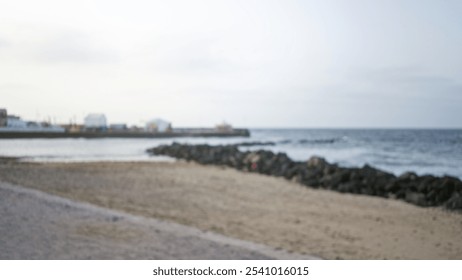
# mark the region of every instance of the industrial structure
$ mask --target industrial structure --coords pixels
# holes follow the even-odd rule
[[[59,126],[51,124],[47,122],[42,122],[28,121],[22,120],[19,116],[13,115],[8,115],[6,109],[0,109],[0,132],[19,132],[23,133],[32,132],[36,132],[59,133],[64,133],[65,129]]]
[[[129,126],[124,123],[116,123],[108,125],[105,114],[88,114],[84,119],[84,124],[79,124],[71,122],[69,124],[57,125],[46,122],[26,121],[15,115],[8,115],[7,110],[0,108],[0,138],[104,138],[108,137],[113,138],[151,138],[174,137],[231,137],[236,136],[245,137],[251,135],[247,129],[235,129],[225,123],[218,125],[214,128],[177,128],[173,129],[171,122],[158,118],[147,121],[144,126]]]
[[[84,126],[86,131],[106,131],[107,129],[107,120],[105,115],[103,114],[88,114],[84,119]]]
[[[172,131],[172,127],[171,123],[162,119],[158,118],[146,122],[145,128],[147,132],[162,132],[160,133],[170,132]]]

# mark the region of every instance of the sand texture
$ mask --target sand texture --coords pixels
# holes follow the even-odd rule
[[[0,181],[0,259],[295,259],[314,258],[306,255],[291,254],[262,245],[231,238],[210,232],[204,232],[198,229],[152,218],[142,217],[115,210],[100,207],[79,201],[75,201]]]
[[[273,248],[281,248],[289,252],[312,255],[328,259],[462,259],[462,213],[449,212],[436,208],[422,208],[399,201],[372,197],[344,194],[329,191],[312,189],[278,178],[241,172],[227,168],[200,165],[182,162],[172,163],[53,163],[45,164],[8,162],[0,165],[0,180],[43,191],[74,200],[87,202],[91,204],[132,214],[174,222],[231,237],[264,244]]]

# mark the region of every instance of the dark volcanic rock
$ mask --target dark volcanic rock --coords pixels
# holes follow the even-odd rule
[[[323,158],[321,157],[313,156],[308,160],[306,165],[307,165],[308,168],[323,168],[330,164]]]
[[[405,196],[405,200],[410,203],[421,206],[426,206],[427,203],[426,202],[425,196],[424,194],[410,191],[408,191]]]
[[[281,177],[292,180],[309,187],[327,189],[345,193],[350,193],[384,197],[400,199],[419,206],[442,206],[451,210],[462,210],[462,182],[457,178],[448,176],[438,177],[429,175],[419,176],[412,172],[407,172],[397,177],[392,174],[383,171],[366,164],[361,168],[344,168],[328,162],[322,157],[313,156],[307,162],[299,162],[293,161],[284,153],[275,153],[265,150],[249,151],[243,152],[238,149],[239,146],[255,146],[274,145],[274,142],[244,142],[239,144],[214,146],[208,145],[185,145],[177,143],[170,145],[163,145],[147,150],[148,153],[155,155],[165,155],[190,161],[195,161],[202,164],[208,164],[223,165],[246,171]]]
[[[454,210],[462,210],[462,194],[460,193],[455,193],[445,204],[445,206],[447,209]]]

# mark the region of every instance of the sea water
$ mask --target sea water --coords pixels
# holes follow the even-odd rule
[[[269,141],[274,142],[275,146],[263,146],[241,147],[242,150],[264,149],[286,153],[294,160],[303,161],[314,155],[324,157],[329,161],[347,167],[362,167],[365,163],[398,175],[407,171],[414,171],[420,175],[425,174],[442,175],[446,174],[462,178],[462,130],[422,129],[252,129],[250,138],[182,138],[160,139],[109,138],[101,139],[0,139],[0,156],[8,156],[21,157],[25,160],[65,162],[88,161],[172,161],[167,157],[151,157],[144,151],[154,146],[176,142],[194,144],[229,144],[252,141],[265,142]]]

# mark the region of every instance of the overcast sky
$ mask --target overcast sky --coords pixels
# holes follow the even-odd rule
[[[151,118],[160,117],[171,121],[174,126],[210,126],[226,121],[236,126],[255,127],[462,127],[462,1],[391,0],[275,1],[164,1],[142,0],[119,1],[109,0],[76,1],[50,0],[0,0],[0,106],[27,119],[44,119],[49,117],[65,123],[74,118],[81,123],[87,113],[105,113],[110,123],[121,122],[139,124]]]

